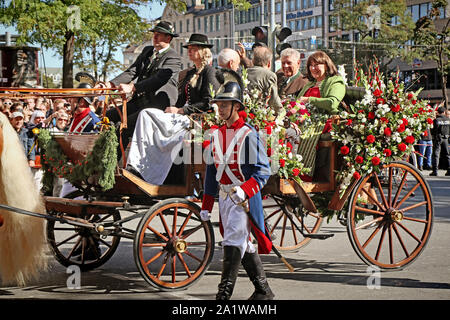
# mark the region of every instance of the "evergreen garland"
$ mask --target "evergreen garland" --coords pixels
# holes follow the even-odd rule
[[[79,185],[80,183],[93,184],[88,182],[88,178],[92,177],[96,177],[96,181],[95,185],[100,187],[104,191],[111,189],[114,186],[115,180],[114,172],[117,165],[117,152],[118,142],[114,127],[111,126],[101,132],[93,147],[84,160],[73,163],[66,157],[59,145],[52,136],[49,130],[44,129],[40,130],[38,137],[39,143],[43,151],[42,168],[44,170],[43,185],[43,193],[51,192],[53,185],[53,180],[55,176],[67,179],[72,185]]]

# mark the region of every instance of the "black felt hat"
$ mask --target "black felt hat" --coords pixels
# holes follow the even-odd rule
[[[175,33],[175,29],[171,22],[165,21],[160,21],[154,28],[149,31],[154,32],[158,32],[168,34],[172,36],[173,37],[178,37],[179,35]]]
[[[190,45],[195,45],[203,47],[212,48],[214,44],[210,44],[207,36],[203,34],[193,33],[191,35],[187,44],[183,45],[184,48],[186,48]]]

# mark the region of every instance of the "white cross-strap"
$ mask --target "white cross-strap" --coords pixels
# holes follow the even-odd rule
[[[246,126],[243,126],[236,132],[232,140],[228,146],[224,155],[221,146],[221,142],[219,138],[219,130],[215,130],[213,134],[213,142],[215,149],[215,156],[218,164],[216,178],[217,181],[220,181],[224,171],[230,179],[234,185],[238,186],[242,184],[242,181],[239,180],[229,167],[229,163],[235,158],[232,156],[234,152],[235,146],[238,145],[237,155],[236,159],[239,159],[239,150],[245,138],[252,130]]]

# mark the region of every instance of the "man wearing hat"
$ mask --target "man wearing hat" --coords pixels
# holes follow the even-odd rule
[[[123,131],[124,146],[128,144],[128,139],[132,136],[136,123],[139,112],[145,108],[156,108],[164,111],[167,107],[175,105],[178,97],[178,75],[181,69],[181,59],[175,50],[170,47],[171,40],[179,35],[174,33],[174,26],[169,22],[165,21],[161,21],[151,30],[153,33],[153,46],[148,46],[144,48],[142,52],[131,66],[121,74],[106,84],[109,87],[115,87],[124,92],[133,94],[132,98],[127,104],[127,114],[128,128]],[[105,114],[110,120],[116,123],[120,121],[119,113],[114,108]]]
[[[69,132],[74,133],[79,133],[96,132],[98,129],[98,124],[100,120],[96,114],[91,110],[90,106],[93,102],[92,97],[85,96],[74,101],[73,111],[72,115],[73,119],[69,127]],[[79,88],[83,88],[87,89],[93,87],[87,83],[80,83]]]
[[[208,111],[210,107],[209,103],[212,98],[211,87],[215,91],[219,90],[220,85],[216,78],[216,69],[210,65],[211,49],[213,45],[209,43],[206,35],[194,33],[183,47],[187,48],[189,59],[194,63],[194,68],[187,71],[186,75],[181,83],[182,89],[175,106],[168,107],[164,110],[148,108],[139,113],[127,160],[127,169],[134,174],[141,177],[151,184],[158,185],[170,183],[171,176],[167,179],[176,157],[181,149],[190,125],[190,119],[186,115]],[[180,167],[173,167],[173,177],[179,182],[179,176],[175,177],[176,170],[184,168]]]
[[[223,266],[221,280],[218,286],[217,300],[230,300],[233,291],[241,262],[256,290],[249,299],[256,300],[268,300],[273,299],[274,295],[269,287],[260,258],[258,253],[269,254],[272,248],[272,242],[265,226],[262,204],[261,190],[266,183],[271,173],[266,152],[255,129],[245,122],[238,112],[243,109],[241,88],[238,82],[229,81],[224,84],[223,88],[211,103],[217,104],[219,118],[226,122],[223,126],[213,132],[210,147],[211,152],[206,171],[204,195],[200,215],[203,220],[209,220],[213,208],[215,195],[219,190],[219,210],[221,226],[220,230],[223,236]],[[250,231],[258,241],[258,252],[249,239]]]
[[[20,111],[16,111],[11,114],[10,118],[10,122],[15,131],[18,133],[19,139],[23,145],[24,149],[28,162],[30,166],[35,166],[35,159],[36,155],[35,152],[35,148],[33,147],[34,139],[30,137],[28,130],[24,125],[24,114]]]

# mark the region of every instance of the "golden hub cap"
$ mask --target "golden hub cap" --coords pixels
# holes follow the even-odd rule
[[[181,239],[177,239],[174,244],[174,248],[176,252],[181,253],[185,252],[187,248],[187,244],[185,240]]]
[[[404,213],[398,210],[393,210],[391,213],[391,217],[394,221],[398,222],[402,220],[403,220],[404,215],[402,214]]]

